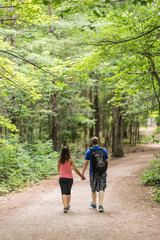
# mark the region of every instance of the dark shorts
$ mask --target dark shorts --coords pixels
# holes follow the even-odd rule
[[[73,179],[65,178],[59,178],[59,182],[61,190],[62,196],[63,194],[67,195],[71,195],[71,190],[73,182]]]
[[[91,191],[94,192],[104,191],[107,185],[106,183],[107,179],[107,174],[106,172],[100,175],[96,173],[95,174],[91,174],[90,177],[90,181]]]

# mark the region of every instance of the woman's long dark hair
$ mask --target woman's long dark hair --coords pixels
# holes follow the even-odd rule
[[[60,157],[60,164],[64,164],[65,162],[66,161],[70,161],[68,160],[72,157],[70,157],[70,152],[68,147],[66,146],[64,146],[61,152]]]

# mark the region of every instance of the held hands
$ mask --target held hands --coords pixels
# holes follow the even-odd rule
[[[83,182],[85,180],[85,176],[82,176],[81,179]]]

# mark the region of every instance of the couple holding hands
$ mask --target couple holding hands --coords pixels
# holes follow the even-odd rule
[[[73,178],[72,169],[73,168],[76,173],[81,177],[81,180],[85,180],[85,178],[84,174],[88,164],[89,161],[90,163],[89,174],[90,180],[90,184],[92,196],[92,200],[90,204],[90,206],[94,209],[98,208],[97,207],[96,202],[96,192],[99,192],[99,205],[98,209],[100,213],[104,211],[103,205],[104,193],[106,187],[107,171],[108,166],[109,162],[107,151],[103,148],[99,148],[99,139],[96,137],[92,137],[91,142],[92,148],[91,148],[87,150],[85,156],[85,160],[82,169],[82,173],[78,170],[75,164],[74,159],[70,157],[70,153],[69,148],[65,146],[62,150],[60,156],[58,160],[58,171],[60,172],[59,181],[60,186],[62,195],[62,200],[64,208],[63,213],[67,213],[71,205],[70,206],[71,196],[71,190],[73,182]]]

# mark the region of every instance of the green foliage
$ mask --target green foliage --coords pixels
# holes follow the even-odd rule
[[[154,197],[153,197],[156,202],[159,203],[160,201],[160,189],[155,189],[154,192]]]
[[[142,5],[148,5],[146,4],[151,3],[155,0],[133,0],[133,2],[132,0],[133,4],[136,4],[140,3]]]
[[[15,89],[20,90],[29,96],[36,100],[40,98],[40,93],[39,95],[38,90],[35,89],[35,85],[36,86],[38,81],[33,81],[29,76],[25,76],[22,72],[23,71],[18,71],[17,67],[14,62],[10,60],[10,59],[3,56],[1,57],[0,55],[0,73],[1,71],[0,85],[1,89],[0,98],[2,94],[2,96],[6,96],[8,94],[8,90],[10,90],[9,92],[13,91]],[[8,43],[3,42],[2,38],[0,36],[0,51],[4,52],[8,51],[8,53],[11,53],[7,50],[9,49],[12,49]]]
[[[157,159],[150,162],[151,169],[147,169],[142,173],[141,174],[142,181],[141,182],[146,185],[151,186],[155,188],[154,193],[154,198],[156,202],[160,202],[160,153],[154,153],[154,155],[156,158]],[[160,138],[159,136],[160,132],[160,128],[158,128],[156,132],[152,135],[152,139],[154,143],[158,143],[160,142]]]
[[[79,150],[77,144],[81,138],[87,143],[90,128],[95,125],[95,108],[94,104],[95,86],[98,85],[100,126],[104,136],[110,136],[113,122],[112,104],[122,107],[122,117],[129,124],[146,122],[149,113],[158,111],[159,82],[153,73],[159,74],[159,2],[155,0],[153,4],[149,4],[153,0],[136,0],[123,2],[98,0],[54,0],[23,0],[19,1],[3,0],[0,3],[0,13],[1,17],[0,26],[0,99],[1,103],[0,108],[1,115],[0,120],[0,132],[3,138],[0,152],[4,188],[8,186],[6,191],[15,187],[33,180],[40,179],[51,174],[45,165],[50,166],[55,153],[51,151],[51,143],[47,140],[53,138],[52,131],[54,126],[57,130],[57,144],[59,148],[66,142],[73,145],[73,153],[79,167],[79,157],[84,154],[83,150]],[[7,138],[8,134],[17,129],[19,133],[20,143],[16,136]],[[147,34],[151,29],[155,30]],[[155,70],[151,68],[155,65]]]
[[[80,143],[71,143],[69,146],[71,157],[75,160],[76,166],[77,168],[81,168],[82,167],[84,162],[85,150],[82,146],[83,143],[79,142]]]
[[[48,141],[44,143],[38,140],[33,146],[27,143],[22,143],[24,144],[19,143],[19,135],[11,135],[5,139],[1,139],[0,146],[0,194],[9,192],[15,190],[20,187],[29,185],[32,182],[39,181],[49,176],[57,173],[57,153],[52,150],[53,146],[52,145],[52,141]]]
[[[160,160],[155,160],[153,161],[149,164],[153,167],[151,169],[147,170],[144,171],[141,175],[142,179],[142,183],[146,184],[144,185],[155,186],[159,186],[160,188]]]
[[[4,119],[4,117],[2,116],[0,116],[0,127],[5,127],[11,131],[14,132],[18,132],[18,130],[14,124],[13,125],[9,119]]]
[[[39,25],[40,24],[45,21],[46,22],[50,22],[53,18],[54,20],[54,16],[51,18],[48,13],[47,15],[44,11],[41,4],[32,0],[21,0],[21,2],[14,0],[15,1],[10,0],[6,0],[4,1],[0,1],[0,7],[1,5],[0,12],[1,17],[2,15],[2,20],[0,24],[0,25],[4,23],[5,28],[7,28],[12,25],[14,21],[14,25],[18,25],[18,27],[22,26],[29,26],[35,24]],[[7,15],[7,17],[5,20],[5,16]],[[10,11],[7,10],[9,9]]]

